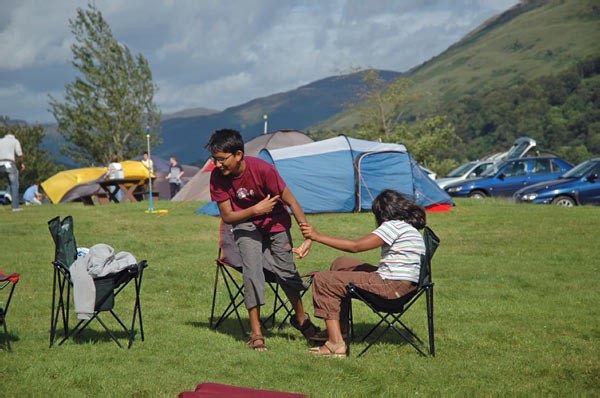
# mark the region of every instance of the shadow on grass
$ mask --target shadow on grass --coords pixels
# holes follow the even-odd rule
[[[76,344],[86,344],[100,342],[114,342],[106,330],[102,329],[91,329],[89,326],[74,335],[71,336],[61,344],[65,344],[70,341]],[[122,329],[110,329],[120,343],[126,347],[129,341],[129,334]],[[57,329],[53,346],[58,345],[64,339],[65,335],[64,329]],[[140,334],[134,330],[134,337],[133,342],[137,341]],[[72,328],[68,331],[71,332]]]
[[[242,329],[239,322],[236,318],[227,318],[220,323],[216,329],[214,321],[212,326],[212,328],[209,321],[189,321],[184,324],[195,327],[207,329],[231,336],[237,340],[244,341],[248,339],[250,330],[249,321],[247,318],[242,318],[243,330]],[[284,329],[287,323],[284,323],[280,328],[279,326],[282,320],[275,322],[275,326],[273,327],[271,322],[262,325],[262,329],[264,337],[284,337],[294,340],[297,338],[303,338],[294,328],[291,334],[289,329]]]
[[[5,335],[3,330],[0,327],[0,350],[7,350],[7,339],[12,345],[15,341],[16,342],[20,341],[19,337],[16,335],[10,332],[10,329],[8,332],[8,336]]]

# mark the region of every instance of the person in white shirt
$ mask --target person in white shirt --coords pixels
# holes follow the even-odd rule
[[[0,172],[4,172],[8,174],[9,186],[9,191],[11,195],[12,211],[18,211],[22,210],[19,203],[19,170],[16,164],[15,157],[20,157],[21,172],[25,170],[25,165],[23,157],[23,153],[20,142],[16,138],[13,132],[8,128],[6,135],[0,139]]]

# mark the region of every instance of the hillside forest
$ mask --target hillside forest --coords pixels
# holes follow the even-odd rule
[[[503,86],[497,85],[481,89],[474,93],[467,93],[451,101],[433,106],[426,106],[422,100],[423,93],[412,103],[408,103],[399,111],[404,113],[391,133],[386,134],[383,128],[365,122],[366,117],[352,107],[347,112],[354,112],[354,125],[350,128],[309,130],[309,135],[316,140],[330,137],[341,133],[352,137],[403,143],[417,160],[443,176],[460,164],[500,150],[507,150],[517,137],[526,136],[535,139],[540,149],[557,155],[574,164],[600,155],[600,54],[575,63],[558,73],[527,80],[522,78],[511,84]],[[390,110],[396,104],[386,103],[388,111],[396,113],[400,110]],[[387,87],[395,85],[393,80]]]

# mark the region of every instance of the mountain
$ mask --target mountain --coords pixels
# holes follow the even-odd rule
[[[557,73],[587,57],[600,54],[600,3],[596,0],[524,0],[519,4],[500,14],[491,18],[439,55],[407,71],[403,76],[413,81],[416,88],[431,93],[443,105],[480,91],[496,87],[504,87],[523,80],[529,80]],[[310,127],[315,130],[350,128],[355,122],[355,116],[349,113],[341,113],[324,122]]]
[[[181,163],[202,163],[209,155],[204,146],[212,132],[217,129],[234,128],[241,132],[246,141],[264,132],[264,115],[267,115],[268,131],[287,129],[305,130],[310,126],[340,112],[345,104],[356,98],[359,91],[364,85],[359,74],[355,73],[342,76],[334,76],[319,80],[290,91],[252,100],[244,104],[226,109],[221,112],[195,117],[177,117],[163,118],[161,123],[163,143],[152,152],[163,157],[175,155]],[[400,76],[400,72],[386,71],[379,71],[381,77],[387,81]]]
[[[191,108],[182,110],[174,113],[163,115],[161,116],[161,120],[163,121],[175,118],[187,118],[201,116],[205,116],[213,114],[220,112],[220,111],[212,109],[201,107]]]

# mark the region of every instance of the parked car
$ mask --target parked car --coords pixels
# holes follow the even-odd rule
[[[589,204],[596,205],[600,205],[600,158],[595,158],[584,162],[571,169],[556,179],[532,185],[519,190],[515,193],[514,198],[517,202],[540,203],[550,203],[569,207],[577,205],[584,205]]]
[[[437,174],[433,171],[425,167],[421,166],[419,166],[428,176],[429,178],[433,180],[437,180],[438,178]]]
[[[445,188],[448,185],[456,182],[463,181],[469,179],[478,177],[485,171],[489,168],[492,167],[495,162],[491,160],[485,161],[473,161],[463,164],[459,166],[453,170],[445,177],[435,180],[441,188]]]
[[[482,174],[481,177],[447,185],[445,189],[451,196],[458,197],[472,197],[477,198],[490,197],[512,197],[516,191],[526,186],[556,178],[574,166],[559,157],[536,157],[534,158],[525,158],[506,160],[495,164]]]
[[[3,190],[0,190],[0,205],[6,205],[11,203],[11,199],[10,195],[7,191]]]

